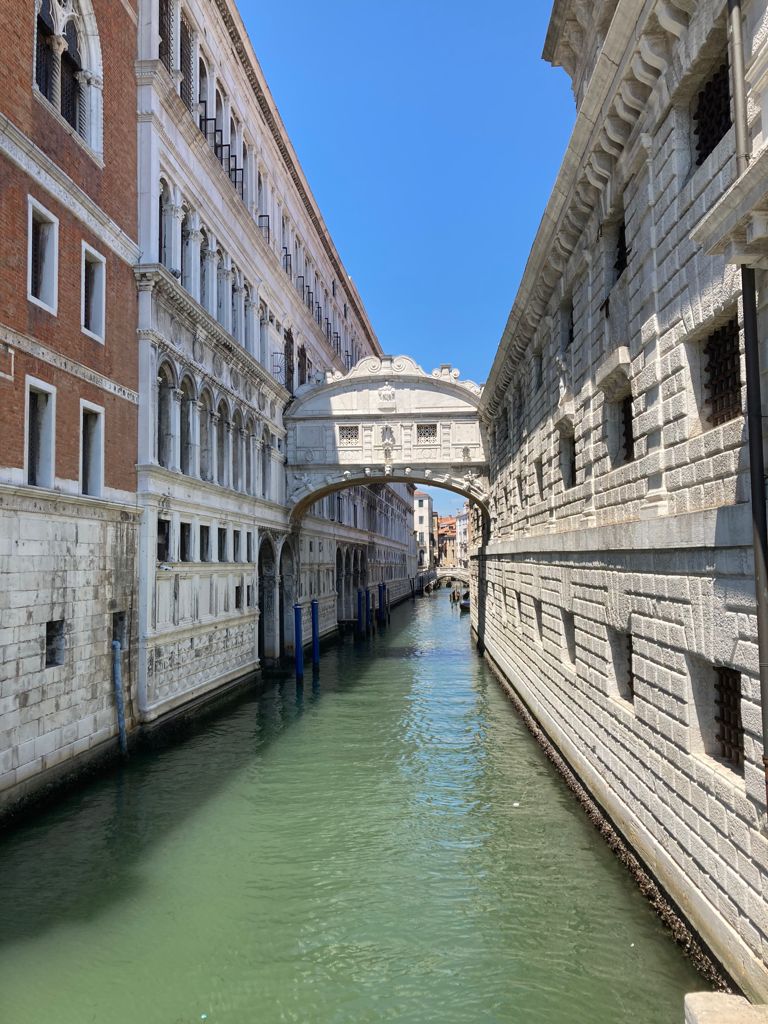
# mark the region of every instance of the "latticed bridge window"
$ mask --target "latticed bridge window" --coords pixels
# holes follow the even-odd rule
[[[714,426],[725,423],[742,413],[739,339],[739,330],[737,321],[733,318],[724,326],[713,332],[707,339],[704,345],[704,352],[707,359],[705,370],[705,381],[706,397],[709,403],[708,421]]]
[[[359,444],[359,426],[339,426],[339,443],[341,448],[357,447]]]
[[[732,668],[716,667],[716,677],[715,688],[717,692],[715,721],[718,727],[716,739],[720,746],[721,757],[739,771],[744,765],[744,733],[741,716],[741,674]]]
[[[700,166],[715,148],[732,126],[730,99],[729,70],[727,54],[720,65],[700,90],[696,99],[693,113],[694,133],[696,140],[696,165]]]
[[[437,424],[417,424],[417,433],[416,440],[418,445],[432,445],[437,444]]]

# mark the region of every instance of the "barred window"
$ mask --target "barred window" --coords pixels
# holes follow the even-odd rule
[[[618,227],[615,255],[614,268],[616,275],[615,279],[617,282],[627,268],[629,251],[627,246],[626,237],[626,223],[622,220]]]
[[[182,76],[180,86],[180,93],[182,100],[188,109],[192,110],[193,98],[193,58],[192,35],[191,30],[186,18],[182,15],[180,22],[180,68]]]
[[[102,146],[101,131],[102,101],[101,80],[103,76],[99,37],[90,5],[80,5],[77,0],[68,0],[67,4],[50,0],[42,0],[36,24],[35,69],[35,82],[40,94],[53,105],[58,112],[92,149],[100,151]]]
[[[730,85],[728,59],[725,53],[721,64],[705,83],[696,98],[693,114],[694,134],[696,141],[696,166],[700,166],[713,151],[731,127]]]
[[[720,754],[723,759],[736,769],[742,769],[744,762],[744,734],[741,715],[741,674],[732,668],[715,667],[716,677],[715,688],[717,695],[715,702],[716,711],[715,718],[717,725],[716,739],[720,747]]]
[[[416,441],[418,445],[432,445],[437,444],[437,424],[417,424],[417,432]]]
[[[359,445],[359,426],[339,426],[339,441],[340,447],[345,448],[355,447]]]
[[[707,339],[704,345],[704,350],[707,360],[704,372],[705,397],[709,404],[708,420],[714,427],[740,415],[742,410],[739,341],[739,330],[737,321],[733,318],[724,326],[713,332]]]
[[[41,12],[37,19],[36,62],[35,72],[37,86],[44,97],[49,101],[53,102],[54,55],[51,46],[53,31],[53,23],[51,18],[49,2],[47,1],[42,4]]]
[[[158,29],[160,38],[158,55],[160,60],[170,73],[172,70],[172,11],[171,0],[159,0],[159,20]]]

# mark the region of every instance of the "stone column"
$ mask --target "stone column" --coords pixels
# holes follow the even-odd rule
[[[203,259],[205,263],[205,276],[204,287],[202,283],[200,301],[204,307],[212,316],[216,317],[217,295],[217,269],[216,265],[217,257],[215,245],[211,245],[212,239],[209,238],[209,246],[203,253]]]
[[[183,393],[180,389],[172,388],[170,392],[170,432],[171,436],[170,441],[170,464],[169,469],[176,471],[180,471],[180,450],[181,432],[180,428],[181,420],[181,404]]]
[[[200,479],[201,474],[200,469],[200,413],[201,407],[199,402],[191,399],[188,403],[188,408],[189,424],[188,428],[189,442],[189,474],[194,477]]]
[[[244,290],[239,281],[235,281],[232,286],[231,317],[232,321],[231,328],[231,332],[236,341],[240,344],[244,346],[245,341],[244,326]]]
[[[218,482],[218,433],[221,428],[220,421],[220,417],[215,412],[211,412],[211,424],[210,439],[211,443],[210,464],[211,475],[210,480],[214,483]]]
[[[66,40],[63,36],[55,35],[50,37],[48,44],[53,52],[54,58],[52,65],[52,91],[51,102],[57,110],[61,110],[61,58],[63,53],[67,51],[68,45]]]
[[[168,269],[176,276],[181,277],[181,249],[182,241],[181,232],[184,210],[182,206],[172,203],[167,206],[165,211],[166,219],[167,240],[166,245],[166,256]]]
[[[247,351],[254,356],[258,356],[255,350],[256,324],[256,305],[250,296],[244,300],[243,309],[243,344]]]
[[[190,295],[197,301],[201,301],[200,256],[202,237],[202,232],[196,227],[188,227],[182,238],[182,246],[186,246],[185,261],[187,269],[186,280],[182,280],[182,284],[186,287]]]
[[[224,329],[232,334],[232,288],[233,274],[229,257],[225,256],[218,269],[217,284],[218,290],[214,314]],[[221,313],[219,317],[219,306]]]
[[[225,438],[224,459],[225,461],[222,485],[232,487],[232,463],[233,453],[232,424],[228,420],[225,425],[226,434]]]

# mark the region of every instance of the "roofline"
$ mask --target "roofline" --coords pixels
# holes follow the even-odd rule
[[[383,351],[368,316],[361,298],[339,255],[310,188],[266,80],[239,11],[234,0],[213,0],[218,10],[238,57],[249,80],[264,119],[313,226],[352,308],[360,321],[364,333],[376,354],[381,355]]]

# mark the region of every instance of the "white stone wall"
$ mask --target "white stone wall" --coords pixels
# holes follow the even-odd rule
[[[56,777],[60,771],[108,749],[118,733],[112,674],[113,613],[125,612],[125,644],[135,646],[137,621],[135,606],[135,557],[139,531],[136,510],[104,502],[0,486],[0,777],[0,810]],[[129,652],[121,657],[127,728],[132,730],[137,720],[135,666]],[[63,619],[64,631],[61,664],[46,666],[46,623]]]
[[[697,167],[692,109],[699,91],[727,49],[723,3],[671,7],[620,0],[595,65],[577,67],[580,116],[480,405],[491,442],[492,532],[486,550],[473,560],[473,621],[486,650],[593,794],[738,983],[752,996],[768,998],[768,918],[765,913],[768,855],[744,415],[713,427],[705,386],[707,337],[730,320],[742,323],[740,274],[722,252],[712,255],[690,239],[697,225],[736,178],[733,127]],[[721,668],[739,673],[744,765],[729,764],[717,740],[715,673]],[[618,403],[629,395],[634,458],[620,459]],[[620,224],[626,231],[626,270],[616,271]],[[743,335],[739,335],[740,408],[744,407]],[[749,105],[753,137],[761,139],[758,103]],[[763,4],[749,4],[748,25],[761,25]],[[575,451],[575,479],[570,479],[569,442]],[[597,72],[608,60],[611,76]]]

